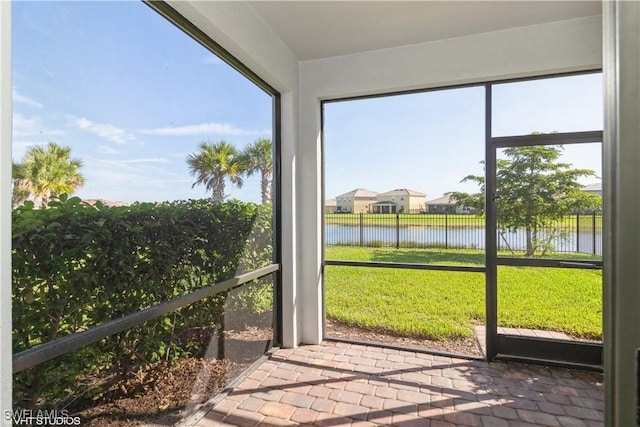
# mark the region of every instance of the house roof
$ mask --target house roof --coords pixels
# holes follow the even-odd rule
[[[417,191],[404,188],[405,189],[396,189],[383,193],[379,194],[379,196],[393,196],[399,195],[420,196],[426,196],[426,194]]]
[[[387,201],[379,201],[377,202],[372,204],[372,206],[376,206],[374,205],[381,206],[393,206],[397,204],[395,202]]]
[[[429,205],[453,205],[456,203],[455,199],[450,196],[446,195],[426,202]]]
[[[118,201],[111,201],[104,199],[83,199],[82,201],[88,204],[93,205],[95,205],[99,200],[104,206],[113,207],[117,207],[128,206],[128,204],[124,202]]]
[[[602,183],[600,182],[598,183],[596,183],[588,185],[584,187],[583,186],[583,191],[590,192],[594,192],[598,191],[598,192],[602,191]]]
[[[343,194],[337,196],[338,198],[347,197],[352,197],[357,198],[355,197],[368,198],[375,198],[379,193],[377,192],[361,188],[359,188]]]
[[[336,199],[329,199],[325,200],[325,206],[329,207],[333,206],[337,206],[337,202]]]

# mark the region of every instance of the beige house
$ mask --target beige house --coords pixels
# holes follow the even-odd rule
[[[598,183],[591,184],[584,187],[583,190],[585,192],[598,195],[601,196],[603,195],[602,187],[602,183],[598,181]]]
[[[417,191],[406,189],[396,189],[384,193],[378,194],[376,202],[373,204],[371,212],[375,213],[420,213],[426,209],[426,194]]]
[[[447,195],[441,197],[427,202],[427,209],[428,213],[445,214],[471,214],[477,211],[473,208],[462,206],[458,206],[456,203],[456,199]]]
[[[337,204],[336,199],[327,199],[326,201],[325,199],[324,209],[324,213],[327,214],[331,214],[336,213],[337,208]]]
[[[379,193],[361,188],[359,188],[352,191],[340,195],[336,197],[336,212],[345,213],[371,213],[371,205],[377,201],[377,197]]]

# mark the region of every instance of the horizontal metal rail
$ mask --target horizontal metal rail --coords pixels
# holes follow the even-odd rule
[[[335,260],[325,260],[323,265],[338,266],[363,267],[386,268],[422,270],[445,271],[467,272],[484,273],[487,269],[483,266],[468,266],[454,265],[432,264],[405,263],[387,262],[355,261]]]
[[[603,263],[601,260],[585,260],[563,259],[520,258],[497,257],[497,265],[508,266],[537,267],[566,268],[589,269],[602,269]]]
[[[279,270],[280,264],[273,264],[200,289],[187,295],[182,296],[104,323],[86,330],[48,342],[13,355],[13,373],[19,372],[76,350],[110,336],[139,325],[192,304],[205,298],[212,296],[254,280],[261,278]]]
[[[499,137],[495,137],[491,138],[491,144],[495,147],[514,147],[521,146],[544,145],[554,145],[584,143],[595,143],[603,141],[603,131],[586,131],[582,132],[561,133],[543,134],[539,134],[515,136]]]

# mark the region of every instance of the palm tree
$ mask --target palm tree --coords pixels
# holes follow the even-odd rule
[[[83,161],[71,158],[71,147],[58,145],[55,141],[51,141],[45,146],[35,146],[28,150],[21,163],[13,164],[12,170],[13,178],[13,198],[14,206],[33,196],[35,202],[39,200],[41,205],[46,205],[52,196],[64,193],[71,194],[75,189],[84,185],[85,177],[79,172]]]
[[[262,203],[264,204],[271,201],[271,193],[273,164],[272,141],[268,138],[261,138],[252,143],[247,146],[240,156],[240,160],[244,170],[248,176],[252,176],[255,172],[259,172],[261,176],[261,187]]]
[[[240,189],[243,183],[242,174],[243,170],[238,158],[239,156],[236,149],[232,145],[225,141],[220,141],[216,143],[205,141],[200,144],[198,153],[188,155],[187,160],[191,173],[196,177],[196,181],[192,184],[192,188],[198,185],[203,184],[212,194],[212,200],[222,202],[226,198],[225,191],[225,179],[227,178]]]
[[[12,207],[16,208],[29,198],[31,194],[30,192],[28,183],[25,179],[21,178],[24,174],[21,163],[12,163],[12,179],[13,177],[12,186]]]

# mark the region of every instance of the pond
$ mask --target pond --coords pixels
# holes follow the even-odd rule
[[[331,224],[325,224],[325,244],[330,245],[385,247],[415,247],[457,249],[470,249],[485,250],[485,227],[401,226],[366,226]],[[542,231],[540,237],[549,238],[555,252],[569,252],[602,255],[602,233],[598,230],[574,231],[563,232]],[[526,246],[525,230],[519,229],[515,231],[498,231],[498,250],[507,250],[524,251]]]

